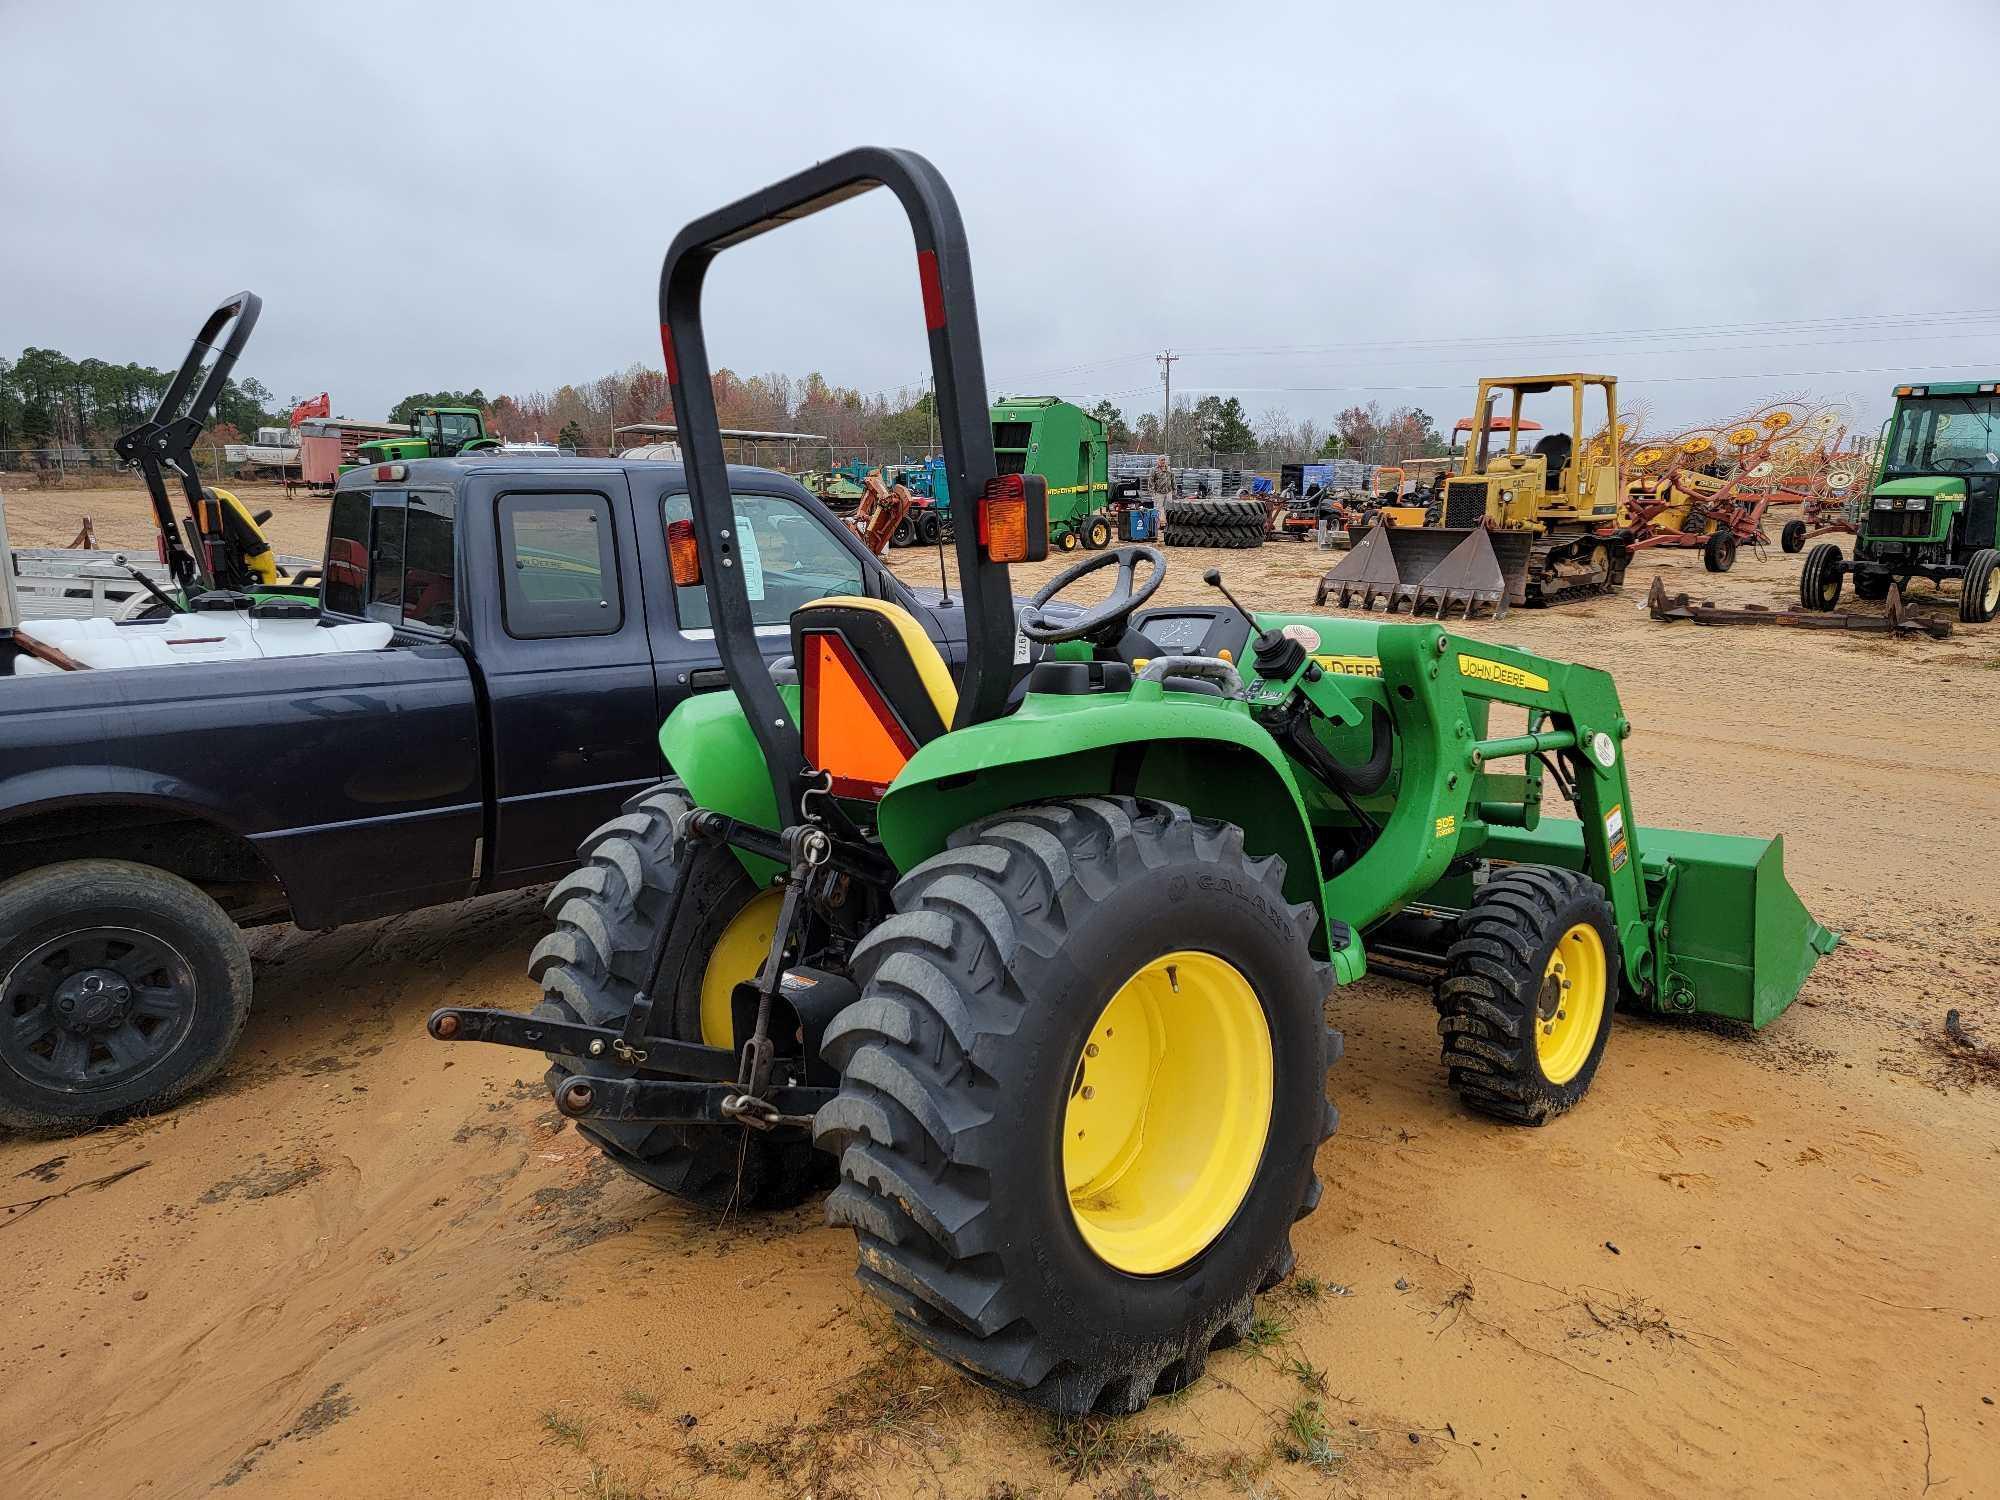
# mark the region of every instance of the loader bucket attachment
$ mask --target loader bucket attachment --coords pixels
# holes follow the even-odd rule
[[[1456,605],[1466,619],[1472,618],[1475,608],[1483,606],[1497,618],[1507,612],[1507,586],[1487,528],[1474,528],[1433,567],[1419,576],[1411,591],[1412,615],[1422,614],[1430,607],[1442,622]]]
[[[1523,603],[1532,539],[1526,532],[1497,532],[1484,528],[1398,527],[1378,524],[1321,582],[1314,603],[1323,605],[1330,595],[1343,607],[1372,608],[1378,598],[1392,614],[1407,606],[1413,615],[1433,610],[1441,620],[1455,607],[1468,619],[1481,607],[1500,617],[1510,604]]]
[[[1378,523],[1344,558],[1324,575],[1316,591],[1315,605],[1323,605],[1331,595],[1341,607],[1372,608],[1378,597],[1392,612],[1403,580],[1390,541],[1392,529]]]
[[[1745,1021],[1760,1030],[1789,1007],[1819,958],[1833,950],[1839,936],[1813,919],[1784,876],[1783,840],[1640,827],[1636,836],[1649,892],[1668,896],[1663,922],[1654,927],[1663,937],[1668,978],[1652,1007],[1662,1013],[1698,1013]],[[1534,830],[1494,829],[1484,852],[1493,858],[1585,868],[1581,825],[1567,819],[1546,819]]]

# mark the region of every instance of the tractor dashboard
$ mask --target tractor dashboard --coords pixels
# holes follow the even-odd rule
[[[1174,606],[1137,612],[1132,619],[1133,629],[1158,649],[1151,654],[1221,657],[1231,660],[1241,660],[1251,631],[1251,622],[1232,607]]]

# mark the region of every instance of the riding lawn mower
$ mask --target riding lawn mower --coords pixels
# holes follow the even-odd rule
[[[1321,1201],[1316,1163],[1337,1122],[1326,1081],[1343,1048],[1323,1009],[1332,991],[1379,968],[1432,986],[1448,1084],[1469,1107],[1507,1123],[1542,1124],[1580,1103],[1604,1055],[1614,1007],[1769,1024],[1837,939],[1811,919],[1784,879],[1782,841],[1641,827],[1625,774],[1631,725],[1607,674],[1418,624],[1249,610],[1210,572],[1216,604],[1149,607],[1166,569],[1157,549],[1130,545],[1087,555],[1019,606],[1008,569],[1047,552],[1046,495],[1038,476],[997,474],[966,237],[949,186],[921,156],[870,147],[836,157],[692,223],[674,241],[661,272],[660,321],[693,512],[671,547],[678,582],[705,587],[731,690],[685,699],[660,731],[671,776],[593,834],[547,904],[555,925],[530,962],[545,999],[532,1014],[447,1007],[429,1018],[431,1034],[545,1052],[556,1108],[616,1164],[655,1187],[715,1208],[793,1204],[833,1183],[827,1216],[856,1232],[859,1282],[921,1346],[983,1383],[1061,1413],[1128,1412],[1199,1377],[1209,1354],[1249,1331],[1254,1298],[1292,1271],[1291,1228]],[[790,660],[767,664],[753,630],[701,319],[703,278],[722,250],[882,185],[901,201],[914,231],[967,621],[967,660],[956,675],[908,612],[881,597],[819,598],[792,614]],[[1113,573],[1108,597],[1079,605],[1063,595],[1098,571]],[[1041,649],[1020,680],[1016,630]],[[1543,814],[1552,786],[1577,816]]]

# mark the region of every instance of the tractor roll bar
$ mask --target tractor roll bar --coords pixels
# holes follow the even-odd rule
[[[745,584],[732,540],[734,514],[702,325],[701,294],[708,266],[721,251],[878,187],[889,187],[903,205],[913,232],[967,616],[968,656],[953,728],[990,720],[1003,713],[1010,684],[1015,620],[1007,567],[985,559],[978,538],[978,507],[987,483],[997,475],[966,236],[953,193],[935,167],[913,151],[866,147],[848,151],[687,224],[670,245],[660,275],[660,316],[663,351],[683,448],[687,484],[718,647],[730,683],[744,707],[770,770],[782,826],[797,822],[797,801],[806,769],[799,731],[770,676],[756,642]]]
[[[167,492],[165,469],[172,466],[181,477],[191,513],[198,515],[203,493],[192,455],[193,444],[206,425],[261,312],[261,297],[244,290],[225,300],[205,320],[176,375],[160,399],[152,416],[114,441],[114,451],[122,462],[138,466],[146,483],[169,569],[183,588],[192,586],[197,575],[207,571],[183,546]],[[188,399],[204,360],[213,354],[213,363],[192,400]],[[225,327],[229,329],[227,337],[217,341]]]

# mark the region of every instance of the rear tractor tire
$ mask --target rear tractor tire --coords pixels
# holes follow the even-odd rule
[[[1239,829],[1154,800],[1104,797],[1061,801],[1004,812],[972,826],[898,883],[895,910],[853,953],[861,995],[829,1028],[822,1053],[842,1072],[840,1092],[816,1117],[816,1140],[841,1161],[828,1219],[857,1231],[860,1282],[919,1344],[978,1381],[1063,1415],[1131,1412],[1199,1377],[1211,1349],[1237,1342],[1250,1328],[1254,1297],[1292,1270],[1291,1225],[1319,1202],[1313,1157],[1336,1123],[1325,1080],[1340,1047],[1322,1012],[1332,973],[1310,954],[1316,911],[1285,901],[1283,861],[1246,855]]]
[[[528,974],[545,989],[536,1017],[603,1027],[622,1027],[640,989],[656,997],[651,1031],[664,1037],[731,1046],[730,995],[736,982],[754,977],[768,950],[778,913],[779,893],[755,887],[727,846],[693,845],[675,862],[673,828],[690,806],[680,782],[670,779],[630,800],[623,813],[594,831],[578,850],[581,865],[553,888],[544,908],[557,927],[532,952]],[[826,1187],[834,1172],[801,1128],[751,1132],[736,1124],[693,1126],[577,1122],[578,1131],[625,1171],[657,1188],[705,1207],[777,1208],[795,1204]],[[553,1095],[573,1076],[628,1078],[634,1071],[617,1063],[548,1054],[547,1082]],[[662,928],[683,883],[687,888],[671,932]]]
[[[1450,1084],[1470,1108],[1511,1123],[1541,1125],[1583,1099],[1602,1058],[1620,985],[1620,958],[1612,915],[1601,887],[1581,874],[1552,867],[1521,865],[1500,870],[1481,888],[1460,920],[1438,991],[1439,1031]]]
[[[1802,607],[1811,610],[1830,611],[1837,607],[1843,587],[1843,559],[1839,547],[1832,543],[1821,543],[1808,552],[1800,576],[1800,600]]]
[[[1961,582],[1960,618],[1963,623],[1989,623],[2000,613],[2000,552],[1993,549],[1981,549],[1971,554]]]

